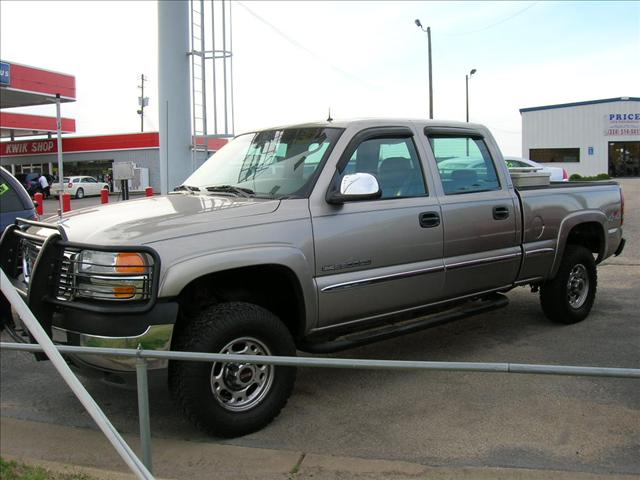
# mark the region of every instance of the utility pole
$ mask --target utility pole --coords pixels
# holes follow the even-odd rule
[[[137,87],[141,89],[141,96],[137,98],[140,108],[137,112],[140,116],[141,126],[141,132],[144,132],[144,110],[145,106],[148,106],[148,102],[149,98],[144,96],[144,87],[145,81],[149,81],[148,80],[143,73],[140,78],[141,84]]]

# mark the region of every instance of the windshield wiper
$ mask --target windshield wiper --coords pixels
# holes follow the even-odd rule
[[[186,185],[181,185],[176,187],[175,187],[173,191],[180,191],[199,192],[200,190],[200,188],[198,187]]]
[[[218,186],[214,186],[206,187],[206,190],[210,192],[215,192],[232,193],[238,196],[246,197],[247,198],[255,195],[254,191],[248,188],[238,187],[231,185],[220,185]]]

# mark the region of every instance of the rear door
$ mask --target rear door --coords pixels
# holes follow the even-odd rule
[[[485,138],[477,132],[459,129],[450,131],[426,128],[425,132],[433,159],[437,167],[436,176],[439,180],[439,189],[444,229],[444,245],[445,287],[447,297],[460,296],[511,285],[516,277],[520,265],[521,253],[518,236],[519,206],[504,176],[504,169],[496,169],[496,159],[492,157]],[[453,164],[456,168],[448,168]]]
[[[320,330],[343,324],[369,321],[393,312],[398,312],[435,301],[442,297],[444,274],[442,255],[442,229],[439,203],[424,175],[423,165],[415,145],[414,131],[406,127],[378,127],[363,130],[355,136],[343,154],[334,177],[338,182],[344,175],[354,173],[369,173],[375,175],[383,193],[381,199],[349,202],[333,206],[322,199],[310,202],[316,258],[316,277],[319,305]]]
[[[84,181],[86,188],[86,194],[91,195],[99,195],[99,184],[98,184],[96,179],[92,177],[85,177],[83,181]]]

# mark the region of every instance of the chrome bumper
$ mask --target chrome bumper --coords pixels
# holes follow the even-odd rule
[[[170,347],[174,324],[151,325],[141,335],[126,337],[111,337],[85,334],[64,329],[56,326],[52,326],[52,336],[54,343],[87,347],[120,348],[135,349],[139,347],[143,349],[169,351]],[[130,372],[135,371],[136,358],[130,357],[91,355],[69,355],[70,359],[80,367],[84,366],[110,372]],[[162,369],[167,367],[168,361],[164,359],[147,359],[149,369]]]

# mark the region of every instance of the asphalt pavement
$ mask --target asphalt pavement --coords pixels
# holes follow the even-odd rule
[[[427,474],[427,468],[453,469],[461,474],[468,469],[515,469],[519,472],[547,472],[552,479],[559,470],[575,476],[617,474],[640,475],[640,381],[625,379],[583,378],[485,373],[405,372],[301,369],[290,402],[277,419],[262,431],[237,439],[224,441],[203,436],[181,417],[164,388],[151,390],[152,431],[155,447],[164,442],[187,442],[194,449],[185,461],[192,465],[201,462],[207,474],[205,457],[194,459],[195,452],[211,447],[247,448],[247,452],[266,449],[299,458],[346,458],[372,465],[377,461],[413,465],[416,472],[394,476],[393,468],[385,472],[366,471],[356,474],[347,469],[318,472],[313,478],[408,478]],[[625,193],[625,236],[628,242],[622,256],[606,260],[599,268],[598,293],[593,313],[580,324],[561,326],[548,322],[540,310],[538,296],[523,287],[508,293],[511,302],[507,308],[399,338],[343,352],[333,357],[412,360],[503,362],[640,368],[640,295],[640,179],[621,180]],[[82,432],[95,430],[94,424],[48,362],[36,362],[30,354],[2,351],[1,358],[0,420],[5,423],[21,421],[62,428],[79,427]],[[121,433],[134,436],[138,428],[136,392],[87,379],[84,383]],[[160,474],[171,476],[170,461],[164,457]],[[1,453],[12,440],[3,436]]]

